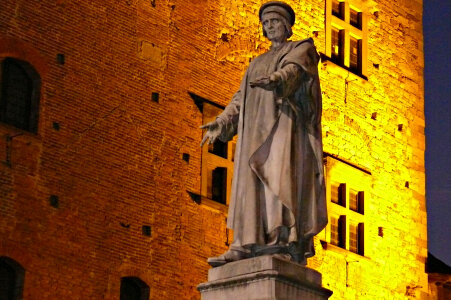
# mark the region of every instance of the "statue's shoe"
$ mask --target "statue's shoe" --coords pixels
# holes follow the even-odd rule
[[[215,257],[211,257],[207,259],[208,265],[209,263],[212,267],[216,267],[221,266],[227,263],[244,259],[250,257],[250,254],[241,251],[233,250],[228,250],[223,254],[219,256]]]

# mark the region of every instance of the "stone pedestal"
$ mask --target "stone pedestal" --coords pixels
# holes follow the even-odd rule
[[[197,288],[201,293],[201,300],[244,300],[248,299],[259,300],[287,300],[296,299],[319,300],[327,299],[332,295],[331,291],[324,288],[321,285],[322,278],[320,273],[316,271],[278,257],[268,255],[243,260],[226,264],[220,267],[209,269],[208,282],[200,284]]]

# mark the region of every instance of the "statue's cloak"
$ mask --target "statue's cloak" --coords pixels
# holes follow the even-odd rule
[[[222,114],[217,117],[225,124],[220,140],[228,141],[237,133],[238,137],[234,161],[234,173],[227,225],[234,231],[234,246],[244,247],[252,245],[265,245],[269,233],[281,227],[289,228],[289,242],[301,244],[305,257],[314,255],[312,238],[326,226],[327,222],[322,146],[321,119],[322,101],[318,73],[319,58],[311,38],[302,41],[288,42],[278,49],[273,49],[259,56],[252,61],[242,81],[240,88]],[[260,77],[267,77],[275,72],[281,76],[282,82],[274,92],[257,87],[251,88],[250,83]]]

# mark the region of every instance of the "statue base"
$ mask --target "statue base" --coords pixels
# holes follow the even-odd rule
[[[201,300],[231,300],[238,299],[271,300],[308,299],[306,300],[322,300],[327,299],[332,295],[332,291],[326,289],[321,286],[322,278],[321,273],[298,264],[279,257],[276,255],[266,255],[229,263],[222,266],[210,269],[208,275],[208,282],[200,284],[197,288],[201,293]]]

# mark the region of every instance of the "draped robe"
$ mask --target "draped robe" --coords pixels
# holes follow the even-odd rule
[[[238,134],[231,195],[227,225],[234,233],[233,249],[248,249],[254,245],[268,245],[270,234],[285,227],[286,237],[285,242],[297,244],[304,257],[314,256],[313,236],[319,233],[327,224],[327,217],[322,152],[321,123],[321,94],[317,67],[319,59],[312,39],[293,42],[290,41],[259,56],[252,61],[245,74],[239,89],[223,112],[217,117],[223,125],[220,140],[228,141]],[[268,77],[273,73],[277,73],[282,80],[275,90],[269,91],[259,87],[250,88],[250,83],[260,77]]]

